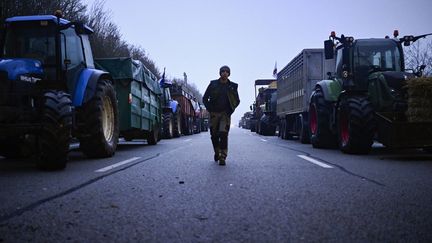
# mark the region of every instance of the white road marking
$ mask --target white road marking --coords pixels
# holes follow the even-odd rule
[[[105,172],[109,170],[113,169],[122,165],[132,162],[141,158],[142,157],[132,157],[132,158],[125,160],[109,166],[96,170],[95,172]]]
[[[304,155],[296,155],[299,157],[310,162],[315,164],[324,168],[333,168],[333,167],[327,164],[321,162],[317,160]]]
[[[192,140],[193,139],[188,139],[184,140],[184,142],[188,142]]]
[[[264,139],[260,139],[262,140],[261,141],[266,142],[268,141]]]

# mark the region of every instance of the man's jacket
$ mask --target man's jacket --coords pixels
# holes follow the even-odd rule
[[[215,104],[218,99],[221,94],[222,96],[222,85],[219,79],[217,80],[212,80],[207,88],[203,97],[203,102],[206,108],[209,112],[213,112],[215,109]],[[231,115],[239,104],[241,102],[240,101],[237,89],[239,85],[235,83],[228,80],[227,86],[228,84],[227,95],[231,110],[227,111],[228,114]]]

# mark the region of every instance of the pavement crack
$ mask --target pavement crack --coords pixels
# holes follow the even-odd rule
[[[32,210],[45,203],[49,202],[67,195],[79,190],[100,180],[125,170],[129,169],[129,168],[141,163],[147,161],[154,159],[160,156],[160,153],[158,153],[150,157],[138,160],[134,163],[129,164],[126,166],[121,168],[102,175],[91,179],[83,183],[73,187],[67,190],[51,196],[37,201],[26,206],[0,216],[0,223],[1,223],[15,217],[19,216],[28,211]]]

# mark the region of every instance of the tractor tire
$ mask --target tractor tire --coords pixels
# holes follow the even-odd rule
[[[175,137],[176,138],[181,136],[181,118],[180,107],[178,107],[176,113],[174,113],[173,118],[173,137]]]
[[[151,145],[156,145],[159,140],[158,141],[159,132],[159,128],[156,124],[151,131],[149,133],[147,139],[148,144]]]
[[[171,112],[163,114],[163,138],[168,139],[170,139],[174,137],[174,124],[173,114]]]
[[[109,80],[100,80],[97,84],[94,96],[89,102],[85,104],[80,112],[80,120],[84,121],[79,129],[80,130],[79,134],[80,148],[87,157],[96,158],[110,157],[114,155],[117,147],[119,134],[119,124],[118,109],[115,89]]]
[[[41,117],[42,129],[38,137],[38,142],[39,156],[37,161],[37,165],[40,169],[47,170],[60,170],[65,168],[67,163],[68,157],[69,146],[71,138],[72,124],[72,103],[70,97],[70,95],[62,91],[49,90],[43,94],[43,104]]]
[[[363,96],[355,96],[342,100],[338,109],[338,115],[337,119],[338,123],[338,134],[340,150],[345,153],[354,154],[366,154],[370,152],[373,142],[374,135],[376,127],[376,123],[374,117],[374,110],[372,105],[368,98]]]
[[[311,99],[309,110],[309,123],[311,135],[311,143],[314,148],[333,148],[337,146],[336,138],[333,134],[330,129],[330,118],[332,114],[332,108],[330,103],[325,101],[324,96],[322,90],[317,89],[313,95]]]
[[[306,144],[310,143],[310,132],[309,127],[306,123],[306,122],[305,118],[301,115],[299,119],[300,119],[300,128],[299,139],[302,144]]]

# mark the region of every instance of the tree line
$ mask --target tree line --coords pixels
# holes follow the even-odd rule
[[[93,5],[89,6],[81,0],[0,0],[0,26],[3,26],[5,18],[14,16],[37,15],[52,15],[57,10],[61,10],[65,19],[82,22],[86,24],[94,30],[94,34],[90,35],[90,39],[92,46],[93,55],[95,58],[116,57],[130,57],[141,61],[156,77],[161,78],[161,73],[155,62],[148,56],[144,48],[138,45],[131,44],[124,40],[117,24],[111,21],[113,13],[105,8],[105,0],[96,0]],[[197,98],[202,96],[196,86],[188,83],[187,86]]]

